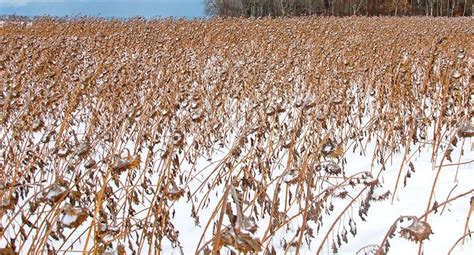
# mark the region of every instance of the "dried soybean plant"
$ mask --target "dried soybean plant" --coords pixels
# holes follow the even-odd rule
[[[116,254],[154,252],[170,249],[208,254],[221,251],[249,253],[287,251],[337,251],[357,233],[357,223],[366,219],[371,203],[395,197],[400,188],[415,171],[411,158],[415,149],[431,149],[433,163],[441,158],[452,161],[451,153],[458,142],[470,141],[473,134],[473,20],[468,18],[313,18],[177,20],[107,20],[87,18],[60,19],[40,18],[31,20],[10,19],[1,24],[0,74],[2,86],[0,98],[1,115],[0,232],[2,252],[51,253],[73,251]],[[413,223],[400,231],[404,238],[421,242],[432,233],[427,220],[432,198],[424,217],[404,216],[400,217]],[[385,168],[398,153],[403,155],[395,187],[385,187],[381,181]],[[359,172],[348,159],[352,152],[370,158],[372,168]],[[199,237],[191,248],[178,224],[194,222]],[[388,249],[386,237],[380,246],[372,245],[359,251],[385,253]],[[387,235],[392,237],[396,222]]]

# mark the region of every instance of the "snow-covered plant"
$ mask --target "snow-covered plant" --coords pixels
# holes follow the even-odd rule
[[[400,229],[398,218],[383,240],[369,240],[359,253],[386,253],[398,229],[402,237],[421,244],[434,235],[442,235],[428,219],[439,208],[470,196],[472,189],[461,191],[443,201],[436,194],[447,161],[458,166],[472,163],[457,155],[469,154],[466,148],[473,136],[474,92],[472,34],[473,18],[357,18],[313,17],[266,19],[154,20],[132,19],[128,20],[83,18],[57,19],[43,17],[27,21],[7,20],[0,28],[0,253],[26,253],[31,254],[73,252],[106,254],[178,252],[187,253],[311,253],[338,252],[354,239],[366,220],[373,205],[386,200],[395,201],[403,186],[411,185],[410,179],[424,170],[415,163],[418,153],[429,151],[436,173],[432,188],[419,196],[430,197],[422,216],[401,217],[413,223]],[[385,177],[391,164],[397,166],[395,185],[387,185]],[[360,156],[369,167],[360,169],[353,155]],[[468,218],[461,242],[471,234]]]

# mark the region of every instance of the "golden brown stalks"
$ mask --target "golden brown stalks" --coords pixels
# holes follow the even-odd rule
[[[320,252],[328,246],[334,253],[357,232],[355,212],[364,221],[372,203],[396,196],[404,176],[404,185],[415,171],[412,161],[414,150],[431,149],[433,163],[449,160],[458,140],[472,138],[473,98],[473,18],[359,18],[305,17],[271,19],[147,20],[56,19],[8,20],[0,26],[0,246],[5,253],[33,253],[77,251],[98,253],[163,252],[166,248],[218,254],[221,250],[273,254],[278,250],[304,252],[318,236],[321,243],[314,244]],[[174,218],[185,210],[195,223],[200,240],[195,247],[183,247],[183,234],[177,226],[183,219]],[[404,155],[399,169],[396,187],[383,187],[379,177],[396,154]],[[431,233],[426,219],[413,217],[414,225],[402,233],[408,239],[423,242]],[[351,152],[372,158],[372,169],[356,172],[350,159]],[[435,182],[430,195],[430,200],[436,190]]]

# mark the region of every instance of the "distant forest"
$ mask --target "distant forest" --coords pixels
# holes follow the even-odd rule
[[[404,16],[472,16],[474,0],[204,0],[206,14],[218,16],[247,17],[260,17],[269,16],[273,17],[284,16],[325,15],[342,16],[357,15],[376,16],[381,15]]]

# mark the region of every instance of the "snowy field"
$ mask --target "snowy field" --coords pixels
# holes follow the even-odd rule
[[[474,254],[474,152],[474,75],[473,59],[474,20],[470,18],[315,18],[245,20],[245,19],[126,21],[38,19],[33,22],[1,22],[0,76],[2,81],[0,100],[0,253],[40,254],[48,252],[66,254],[89,252],[103,254],[231,254],[236,253],[283,254]]]

